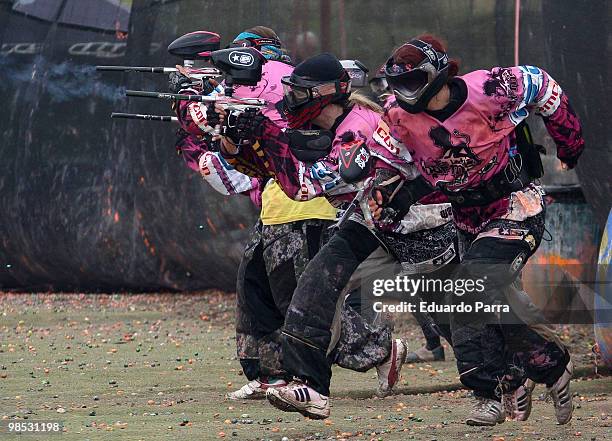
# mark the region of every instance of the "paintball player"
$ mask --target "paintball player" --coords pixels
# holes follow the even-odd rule
[[[212,186],[223,194],[249,193],[255,202],[261,201],[262,210],[239,268],[237,292],[237,348],[239,359],[249,383],[227,396],[231,399],[251,399],[264,398],[266,390],[286,385],[281,364],[280,329],[298,279],[308,262],[316,253],[327,234],[327,228],[336,220],[336,210],[322,197],[303,204],[289,199],[273,179],[252,179],[233,168],[217,153],[209,151],[203,135],[212,124],[207,118],[210,114],[205,105],[198,103],[182,103],[178,109],[179,120],[190,136],[184,136],[179,142],[178,147],[191,168],[200,170],[203,176]],[[405,352],[404,346],[400,339],[392,339],[389,327],[369,325],[352,308],[342,308],[333,363],[354,370],[366,370],[377,366],[380,394],[388,393],[397,380]],[[235,96],[263,98],[270,104],[263,112],[280,125],[286,125],[277,105],[282,99],[281,77],[290,74],[293,68],[276,35],[271,29],[259,26],[241,33],[234,39],[232,46],[241,47],[248,46],[257,48],[268,60],[263,69],[261,82],[255,87],[235,87]],[[186,77],[171,79],[173,84],[190,84]],[[183,93],[197,93],[202,91],[174,88]]]
[[[440,332],[433,319],[427,312],[418,309],[411,313],[421,328],[426,341],[425,345],[418,349],[407,353],[405,363],[417,363],[441,361],[445,360],[444,348],[441,343]],[[384,71],[384,63],[369,81],[370,92],[376,97],[378,104],[384,107],[385,104],[395,99],[392,92],[388,86]],[[392,261],[393,257],[387,254],[387,258]],[[452,345],[452,342],[447,342]]]
[[[329,393],[332,360],[329,356],[338,317],[338,306],[344,300],[340,295],[356,268],[382,244],[407,268],[417,272],[440,271],[457,257],[455,228],[450,220],[450,204],[412,204],[423,197],[427,198],[433,191],[419,176],[406,150],[399,152],[385,133],[374,134],[381,117],[381,108],[371,101],[350,92],[350,78],[338,60],[331,54],[321,54],[306,60],[297,66],[290,76],[283,78],[284,96],[289,128],[286,132],[263,114],[245,114],[237,124],[241,134],[221,138],[223,155],[236,167],[251,171],[257,169],[260,176],[274,176],[285,193],[293,199],[304,201],[324,195],[335,205],[355,204],[370,182],[387,192],[395,207],[386,212],[388,219],[373,226],[369,225],[367,204],[363,201],[367,212],[355,210],[309,263],[299,281],[287,312],[282,332],[284,369],[295,379],[285,387],[267,390],[268,401],[281,410],[301,413],[312,418],[327,418],[330,412]],[[410,200],[397,205],[393,195],[402,187],[406,189],[403,195]],[[381,141],[369,151],[364,143],[373,135]],[[258,142],[239,143],[239,139],[250,139]],[[401,205],[410,207],[410,211],[400,211]],[[223,116],[223,109],[217,105],[216,110]]]
[[[421,35],[395,50],[385,65],[386,79],[396,98],[387,108],[383,120],[393,136],[411,149],[415,164],[429,184],[441,190],[452,204],[454,221],[467,242],[467,248],[457,272],[456,278],[486,281],[483,296],[468,296],[461,301],[506,302],[506,290],[516,279],[527,260],[538,249],[544,230],[545,208],[542,189],[536,180],[542,175],[539,153],[526,135],[522,123],[532,110],[541,116],[547,130],[557,145],[557,155],[565,169],[574,167],[584,147],[580,123],[561,87],[543,70],[535,66],[498,67],[457,76],[458,62],[449,59],[444,45],[439,39],[429,35]],[[526,317],[516,316],[499,324],[498,319],[479,312],[454,314],[451,321],[453,346],[462,383],[474,392],[476,403],[466,422],[471,425],[493,425],[505,421],[501,394],[515,394],[514,402],[519,405],[517,419],[526,419],[531,409],[531,392],[521,385],[523,375],[510,371],[509,364],[518,364],[526,377],[534,382],[546,384],[554,405],[558,424],[570,422],[573,410],[570,383],[573,368],[568,351],[554,335],[524,323]],[[377,192],[371,204],[376,213],[386,204]],[[510,357],[504,355],[503,347],[509,347]]]

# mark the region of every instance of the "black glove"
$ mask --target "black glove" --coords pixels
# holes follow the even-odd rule
[[[230,111],[226,119],[224,130],[224,135],[231,139],[235,144],[239,144],[244,140],[250,140],[260,134],[258,129],[260,129],[266,118],[260,111],[260,109],[255,107],[240,111]]]
[[[213,127],[213,128],[220,124],[220,117],[218,113],[216,112],[214,103],[209,103],[208,105],[207,103],[206,119],[209,126]]]
[[[179,72],[173,72],[169,74],[168,87],[171,93],[179,93],[183,89],[192,87],[192,80]]]

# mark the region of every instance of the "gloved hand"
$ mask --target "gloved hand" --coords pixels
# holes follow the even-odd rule
[[[258,108],[248,108],[243,111],[232,111],[228,113],[225,119],[224,135],[231,139],[234,143],[238,144],[244,140],[250,140],[257,136],[266,118],[260,111]]]
[[[213,103],[209,103],[206,107],[206,116],[207,124],[213,128],[221,124],[221,116],[215,109],[215,104]]]
[[[179,72],[173,72],[169,74],[168,88],[170,92],[175,94],[180,92],[181,90],[192,87],[192,80],[186,76]]]

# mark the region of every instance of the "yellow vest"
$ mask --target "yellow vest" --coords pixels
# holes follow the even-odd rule
[[[274,225],[309,219],[336,220],[336,209],[332,207],[324,197],[320,197],[304,202],[295,201],[289,198],[282,190],[276,181],[270,181],[265,187],[262,193],[262,207],[260,217],[263,225]]]

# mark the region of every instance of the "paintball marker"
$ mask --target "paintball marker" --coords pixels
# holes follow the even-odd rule
[[[354,198],[342,215],[336,225],[339,229],[347,221],[356,210],[358,208],[360,208],[367,227],[372,228],[374,224],[373,220],[367,201],[371,194],[373,179],[374,178],[370,177],[357,184],[356,183],[358,190]]]
[[[210,69],[225,75],[225,88],[209,95],[191,95],[132,90],[126,90],[126,96],[151,98],[178,101],[188,101],[212,103],[220,104],[228,113],[228,122],[232,116],[253,108],[261,109],[268,104],[263,100],[251,98],[233,98],[233,85],[255,86],[261,79],[262,67],[266,60],[260,52],[254,48],[249,47],[218,50],[219,44],[219,35],[204,31],[183,35],[173,42],[167,50],[174,55],[181,56],[186,60],[205,59],[211,62],[215,67]],[[99,66],[99,70],[159,72],[172,72],[178,69],[166,68],[134,67],[118,66]],[[166,116],[116,113],[111,117],[118,118],[163,121],[176,121],[172,117]],[[221,127],[217,126],[209,131],[221,134]],[[216,37],[212,39],[211,34]]]
[[[247,108],[259,107],[263,107],[267,104],[264,100],[253,98],[235,98],[230,96],[218,95],[193,95],[143,91],[133,90],[126,90],[126,96],[137,97],[171,100],[213,103],[222,104],[225,109],[230,110],[243,110]]]
[[[266,103],[262,100],[247,98],[233,98],[233,85],[255,86],[261,79],[262,71],[262,67],[266,60],[258,50],[250,47],[243,48],[233,48],[215,51],[209,54],[212,64],[225,74],[225,84],[224,95],[215,94],[207,95],[191,95],[155,92],[129,90],[125,91],[127,96],[143,97],[161,99],[181,100],[203,102],[215,102],[225,104],[248,104],[252,107],[265,105]]]
[[[211,67],[193,68],[195,60],[201,60],[210,61],[211,53],[220,49],[220,36],[216,33],[205,31],[197,31],[183,35],[172,42],[168,47],[168,52],[172,55],[182,58],[184,67],[188,68],[189,72],[189,77],[200,81],[205,79],[217,77],[221,75],[221,70]],[[96,70],[100,71],[117,72],[132,72],[159,73],[168,74],[179,70],[174,67],[152,67],[130,66],[96,66]]]
[[[191,95],[153,92],[130,90],[126,90],[126,96],[150,98],[183,101],[188,101],[210,103],[220,104],[228,113],[228,122],[234,116],[247,110],[255,108],[260,109],[264,108],[268,104],[264,100],[253,98],[237,98],[229,96],[219,95]],[[214,134],[221,134],[221,127],[218,126],[213,129],[212,127],[209,132],[214,132]],[[132,119],[149,119],[141,117],[132,117]]]
[[[265,107],[267,104],[264,100],[252,98],[233,98],[233,85],[254,86],[261,80],[262,67],[266,60],[260,52],[254,48],[246,47],[244,48],[233,48],[215,51],[209,54],[212,64],[225,74],[225,85],[224,94],[198,95],[191,95],[144,91],[130,90],[125,91],[127,96],[183,101],[190,101],[220,104],[229,114],[228,120],[237,113],[243,112],[248,109]],[[215,134],[219,134],[221,130],[220,126],[214,129]]]

